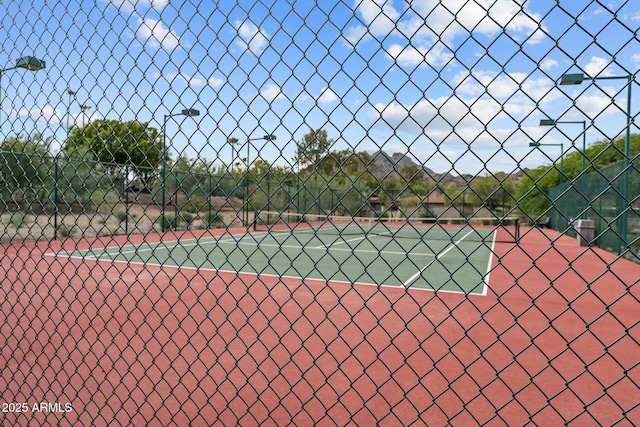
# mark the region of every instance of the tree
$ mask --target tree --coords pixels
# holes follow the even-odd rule
[[[488,173],[484,176],[474,179],[471,188],[474,194],[479,200],[481,204],[493,211],[501,209],[504,214],[515,202],[516,184],[515,180],[503,172],[499,172],[494,174]]]
[[[560,184],[559,163],[559,158],[554,165],[542,165],[530,171],[519,181],[517,188],[520,209],[531,218],[535,218],[547,211],[550,201],[546,191]],[[595,142],[589,145],[586,150],[586,168],[584,172],[588,174],[620,161],[624,159],[624,146],[626,142],[624,136],[620,136],[613,141],[604,140]],[[563,166],[564,180],[574,180],[582,171],[582,152],[573,151],[562,158]],[[631,159],[640,153],[640,135],[632,134],[630,140],[630,153]]]
[[[417,196],[426,194],[433,186],[428,185],[425,179],[425,171],[415,164],[411,164],[401,168],[399,172],[400,178],[406,183],[408,192],[409,194]]]
[[[148,126],[147,122],[130,121],[126,122],[120,122],[116,120],[96,120],[81,128],[73,128],[66,142],[64,149],[68,156],[73,157],[83,156],[87,153],[104,168],[113,179],[123,176],[123,169],[130,167],[129,171],[141,180],[146,188],[150,188],[163,157],[163,145],[161,135],[157,129]]]
[[[378,188],[378,180],[371,171],[375,169],[375,159],[368,153],[363,151],[357,153],[352,150],[347,149],[339,151],[331,151],[320,160],[317,166],[317,171],[331,181],[338,181],[343,184],[356,182],[360,185],[373,189]]]
[[[312,165],[314,170],[315,168],[326,153],[328,153],[334,143],[334,139],[329,139],[327,131],[323,129],[317,129],[315,130],[311,130],[306,134],[303,137],[301,141],[297,143],[296,154],[293,161],[301,167],[305,168]]]
[[[18,203],[26,201],[31,209],[33,203],[40,204],[41,209],[46,202],[50,191],[54,184],[53,179],[53,160],[47,148],[49,141],[44,141],[41,135],[37,134],[31,137],[22,137],[10,138],[0,143],[0,194],[3,204],[10,201]]]

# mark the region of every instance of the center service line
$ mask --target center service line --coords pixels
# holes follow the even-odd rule
[[[444,251],[438,254],[435,258],[402,284],[406,288],[419,277],[422,273],[424,271],[432,264],[437,260],[438,260],[456,246],[469,235],[475,231],[471,230],[461,238],[448,246]]]

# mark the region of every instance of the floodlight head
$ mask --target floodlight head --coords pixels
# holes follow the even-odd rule
[[[195,116],[199,116],[200,112],[196,109],[190,108],[191,109],[186,109],[182,110],[181,114],[187,116],[191,117]]]
[[[264,139],[268,141],[276,140],[278,138],[274,135],[270,134],[266,135],[264,135],[263,138]]]
[[[542,126],[555,126],[556,123],[555,120],[551,119],[541,119],[539,125]]]
[[[16,60],[16,68],[23,68],[31,71],[35,71],[46,68],[46,62],[37,58],[30,56],[26,56],[20,58]]]
[[[578,85],[582,83],[584,81],[585,77],[583,73],[577,73],[575,74],[566,74],[561,77],[560,85]]]
[[[534,142],[529,143],[529,146],[532,147],[536,147],[540,146],[540,143]]]

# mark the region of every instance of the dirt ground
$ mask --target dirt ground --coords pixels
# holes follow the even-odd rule
[[[160,231],[159,220],[161,212],[159,206],[134,204],[127,206],[121,205],[111,211],[104,212],[74,213],[67,213],[55,215],[46,213],[36,215],[32,214],[5,212],[0,213],[0,242],[14,242],[28,240],[49,240],[69,238],[88,238],[112,235],[146,233]],[[214,225],[218,227],[237,225],[241,224],[241,212],[231,209],[224,209],[217,212],[224,222]],[[201,229],[206,227],[205,219],[209,212],[192,213],[193,221],[188,225],[183,221],[179,229]],[[175,217],[175,209],[167,208],[164,215]]]

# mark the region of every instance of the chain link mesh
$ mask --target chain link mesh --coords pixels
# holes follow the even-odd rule
[[[1,1],[0,104],[0,357],[3,425],[640,425],[639,277],[640,271],[639,133],[635,124],[640,10],[636,2],[473,1],[189,2],[114,0],[34,3]]]

